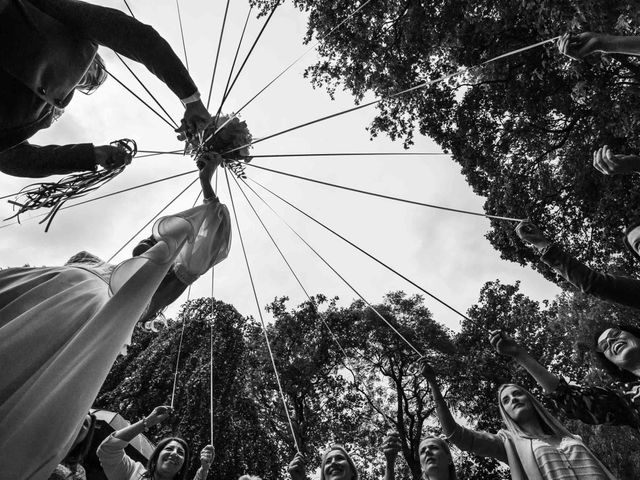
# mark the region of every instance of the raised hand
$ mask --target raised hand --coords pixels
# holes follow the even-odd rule
[[[498,353],[508,356],[512,357],[516,357],[524,350],[513,339],[500,330],[494,330],[490,332],[490,343]]]
[[[145,424],[149,427],[156,425],[162,422],[168,418],[172,414],[173,410],[170,406],[156,406],[153,410],[146,418]]]
[[[96,161],[96,165],[100,166],[105,169],[110,170],[118,168],[124,165],[130,164],[132,159],[131,155],[124,149],[111,145],[104,145],[102,146],[94,146],[94,152]]]
[[[184,117],[181,121],[181,126],[175,130],[178,134],[178,139],[183,141],[194,136],[203,131],[214,121],[204,105],[201,100],[199,100],[186,104]]]
[[[197,157],[196,162],[200,177],[210,181],[217,167],[221,165],[224,160],[222,156],[217,153],[213,152],[206,152],[201,155]]]
[[[516,228],[516,234],[524,241],[534,246],[539,250],[542,250],[552,243],[545,237],[540,228],[528,220],[525,220],[520,222]]]
[[[601,45],[604,35],[591,32],[585,32],[575,35],[571,35],[567,32],[558,40],[557,44],[559,52],[575,60],[581,59],[595,52],[602,51]]]
[[[381,451],[382,450],[388,463],[394,463],[396,459],[401,448],[401,443],[399,435],[395,432],[389,432],[383,440],[381,447]]]
[[[640,156],[636,155],[630,155],[614,154],[609,147],[606,145],[594,152],[593,159],[593,165],[597,170],[606,175],[629,174],[640,171]]]
[[[208,470],[212,463],[214,456],[214,447],[211,445],[207,445],[201,450],[200,457],[200,462],[203,469]]]
[[[418,360],[418,362],[422,376],[430,383],[436,383],[436,374],[433,368],[429,362],[427,358],[423,357]]]
[[[305,480],[305,463],[303,457],[301,453],[297,453],[293,459],[290,463],[288,467],[289,474],[291,475],[292,480]]]

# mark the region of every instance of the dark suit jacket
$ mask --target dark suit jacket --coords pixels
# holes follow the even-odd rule
[[[0,0],[0,153],[0,171],[19,176],[38,177],[96,168],[92,144],[37,147],[26,142],[36,131],[51,126],[54,111],[67,105],[72,98],[74,89],[90,65],[98,45],[104,45],[129,58],[142,63],[161,80],[180,98],[185,98],[195,93],[197,89],[185,68],[166,41],[152,28],[119,11],[76,0]]]

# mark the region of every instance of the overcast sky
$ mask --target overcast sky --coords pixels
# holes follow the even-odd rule
[[[377,199],[248,168],[247,175],[271,189],[463,312],[476,302],[483,283],[497,279],[510,283],[521,279],[524,293],[537,300],[550,299],[560,291],[533,270],[500,259],[484,237],[490,225],[486,219]],[[86,250],[108,260],[131,236],[197,176],[193,174],[60,212],[48,233],[35,220],[0,229],[0,266],[61,265],[75,252]],[[254,159],[255,164],[339,184],[428,203],[481,212],[483,202],[465,182],[458,165],[445,156],[331,157]],[[110,78],[93,96],[77,94],[63,116],[51,128],[33,137],[31,142],[42,145],[92,142],[97,145],[125,137],[136,139],[139,149],[167,151],[182,148],[170,128]],[[318,58],[312,51],[241,113],[254,137],[261,137],[354,106],[351,96],[338,93],[334,102],[324,90],[314,90],[301,73]],[[403,152],[401,143],[382,138],[371,140],[366,129],[375,115],[375,108],[367,108],[259,143],[252,149],[252,154],[367,152]],[[302,44],[307,17],[287,4],[277,10],[223,109],[227,113],[241,106],[309,47]],[[417,294],[416,289],[286,206],[266,194],[264,198],[371,303],[380,302],[384,294],[395,289]],[[264,306],[275,297],[287,295],[294,306],[306,298],[232,181],[232,190],[260,302]],[[206,100],[226,2],[183,0],[181,6],[190,71]],[[339,297],[344,305],[357,297],[262,204],[248,193],[256,209],[309,292]],[[229,258],[216,268],[214,296],[233,305],[243,314],[258,316],[236,231]],[[165,155],[134,160],[122,175],[91,196],[107,193],[196,168],[191,157]],[[137,18],[154,26],[182,58],[183,52],[174,0],[128,0]],[[230,7],[211,104],[212,113],[217,109],[248,9],[247,3],[234,0]],[[138,64],[134,69],[178,122],[182,114],[181,104],[165,86]],[[110,71],[146,99],[144,92],[108,49],[99,49]],[[424,300],[437,320],[457,331],[461,318],[428,298]],[[175,212],[191,207],[199,191],[195,184],[166,211]],[[0,175],[1,195],[16,191],[32,181]],[[251,16],[240,58],[244,57],[264,20]],[[429,138],[417,136],[412,152],[437,152],[441,150]],[[208,274],[194,284],[191,297],[211,294],[211,278]],[[116,257],[115,262],[125,260],[138,240],[149,235],[150,227]],[[231,208],[227,187],[221,181],[219,191],[220,199]],[[126,11],[123,0],[95,2]],[[0,206],[3,219],[11,215],[11,206],[5,203]]]

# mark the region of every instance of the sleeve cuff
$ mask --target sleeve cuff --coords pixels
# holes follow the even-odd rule
[[[198,90],[193,94],[187,97],[180,99],[184,106],[185,106],[190,103],[192,103],[200,100],[201,99],[201,95],[199,91]]]

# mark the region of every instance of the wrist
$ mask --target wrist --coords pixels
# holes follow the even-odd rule
[[[180,99],[184,106],[186,107],[190,104],[200,101],[201,97],[200,92],[196,90],[197,91],[193,94],[187,97]]]
[[[144,418],[140,421],[144,432],[147,432],[152,425],[151,424],[148,418],[149,417],[142,417]]]
[[[526,350],[522,349],[519,349],[516,351],[511,355],[513,359],[519,361],[526,357],[528,353]]]

